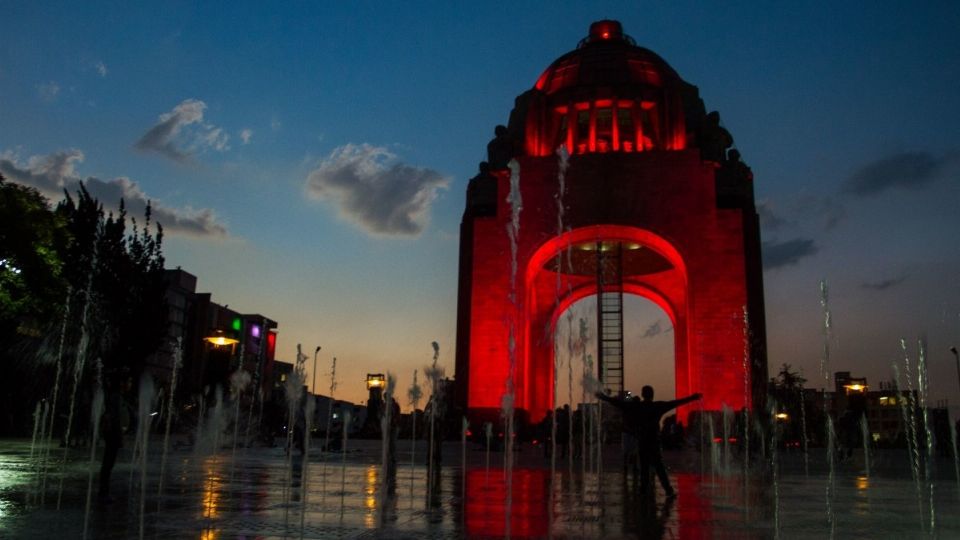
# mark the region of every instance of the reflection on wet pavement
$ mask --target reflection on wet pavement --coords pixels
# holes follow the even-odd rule
[[[189,449],[170,453],[162,494],[158,494],[160,464],[151,448],[144,505],[144,538],[295,538],[687,538],[817,538],[829,536],[825,499],[826,476],[822,471],[808,475],[783,467],[775,490],[770,475],[756,472],[745,482],[740,474],[701,473],[695,450],[668,456],[677,498],[665,498],[662,491],[643,494],[620,471],[616,461],[618,449],[612,447],[602,475],[580,473],[581,467],[561,467],[553,474],[538,452],[521,453],[512,477],[512,502],[507,506],[504,468],[492,465],[503,457],[496,453],[487,469],[482,449],[468,452],[466,472],[461,469],[460,445],[451,443],[445,448],[444,463],[457,465],[443,468],[439,496],[428,496],[425,464],[409,467],[409,455],[400,456],[395,491],[384,494],[378,442],[358,440],[342,465],[342,455],[329,453],[327,467],[312,466],[325,457],[313,452],[306,477],[301,466],[286,471],[286,457],[281,449],[259,448],[238,451],[234,464],[228,452],[210,456],[195,456]],[[56,481],[47,483],[47,490],[55,489],[63,475],[62,510],[54,509],[56,493],[48,491],[44,504],[36,491],[38,464],[30,461],[29,441],[0,441],[0,537],[21,538],[81,537],[87,488],[87,462],[79,460],[49,472]],[[866,538],[930,536],[929,516],[924,516],[908,469],[867,476],[852,466],[837,475],[834,511],[838,536]],[[123,454],[113,475],[114,503],[92,505],[88,538],[137,538],[140,533],[140,471],[130,483],[129,453]],[[934,486],[934,506],[938,515],[933,536],[946,537],[960,535],[960,499],[951,468]]]

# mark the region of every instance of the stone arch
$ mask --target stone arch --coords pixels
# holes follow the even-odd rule
[[[690,392],[690,360],[687,354],[688,318],[686,314],[688,282],[684,258],[669,240],[647,229],[616,225],[595,225],[575,229],[549,239],[532,253],[524,270],[522,347],[517,378],[523,397],[520,401],[534,422],[552,407],[554,389],[552,384],[554,364],[553,347],[545,345],[554,334],[558,317],[576,301],[597,293],[597,282],[595,276],[578,276],[571,272],[556,272],[547,268],[550,262],[576,246],[591,242],[617,242],[634,245],[651,250],[670,264],[670,268],[650,275],[626,275],[620,289],[623,293],[638,295],[655,303],[670,317],[675,333],[674,340],[676,393],[681,394]],[[552,304],[544,299],[550,292],[544,290],[544,282],[561,283],[559,296],[555,287]]]

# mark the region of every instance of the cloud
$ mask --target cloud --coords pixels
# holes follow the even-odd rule
[[[764,269],[770,270],[786,266],[794,265],[804,258],[813,255],[819,251],[813,239],[797,238],[782,242],[764,242],[762,246],[762,256]]]
[[[895,287],[903,283],[909,277],[905,274],[898,277],[872,282],[865,282],[861,284],[861,288],[876,291],[881,291]]]
[[[191,161],[194,155],[209,149],[220,151],[229,150],[229,136],[220,128],[208,123],[204,123],[204,112],[207,106],[202,100],[186,99],[176,106],[169,112],[160,115],[157,123],[144,134],[135,145],[137,149],[147,152],[155,152],[175,161],[183,163]]]
[[[807,218],[814,218],[818,220],[823,229],[829,231],[836,227],[846,216],[846,208],[836,197],[813,195],[808,194],[801,197],[796,201],[794,211],[798,215]]]
[[[933,181],[946,163],[951,160],[950,156],[937,157],[927,152],[903,152],[877,160],[862,167],[850,176],[844,184],[843,191],[858,196],[873,196],[892,188],[920,189]]]
[[[220,128],[215,127],[211,125],[204,126],[209,130],[206,133],[200,136],[200,140],[204,145],[215,149],[219,151],[229,150],[228,142],[230,137]]]
[[[241,140],[244,145],[249,144],[253,134],[253,130],[249,129],[250,128],[245,128],[240,131],[239,136]]]
[[[85,156],[81,150],[67,149],[45,156],[33,156],[23,165],[12,152],[0,153],[0,172],[11,181],[34,187],[53,200],[60,200],[64,190],[73,194],[79,189],[79,184],[83,184],[91,195],[99,200],[108,208],[117,209],[121,197],[130,215],[134,217],[143,216],[145,208],[150,199],[140,188],[137,183],[125,177],[106,180],[91,176],[83,178],[76,172],[75,165],[83,161]],[[201,237],[227,237],[227,230],[211,209],[172,208],[153,200],[151,204],[154,222],[162,224],[166,232]]]
[[[777,204],[770,200],[762,200],[757,202],[756,207],[762,230],[766,233],[781,233],[787,230],[801,230],[814,226],[824,231],[832,230],[846,218],[846,206],[836,197],[801,193],[790,198],[783,204]]]
[[[646,339],[655,337],[665,332],[662,327],[663,321],[659,320],[648,326],[644,333],[639,337],[642,339]],[[670,329],[667,329],[666,332],[670,332]]]
[[[774,231],[779,230],[790,223],[774,211],[772,202],[768,200],[762,200],[757,202],[756,207],[762,229],[768,231]]]
[[[304,188],[311,198],[334,201],[337,205],[341,216],[374,235],[397,235],[414,236],[422,232],[429,220],[430,207],[439,189],[446,189],[450,179],[433,170],[408,165],[396,161],[396,156],[384,148],[363,144],[359,145],[347,144],[336,149],[309,174]]]
[[[56,100],[60,92],[60,87],[58,83],[53,81],[37,85],[37,92],[40,99],[46,102],[52,102]]]
[[[98,74],[102,77],[106,77],[108,73],[108,70],[106,66],[103,61],[98,61],[94,63],[94,68]]]

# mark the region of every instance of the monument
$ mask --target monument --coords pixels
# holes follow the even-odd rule
[[[518,96],[507,126],[498,126],[488,148],[488,160],[469,184],[461,227],[456,356],[457,398],[474,422],[497,419],[512,364],[513,407],[524,422],[538,422],[553,407],[554,332],[561,315],[576,301],[592,295],[597,296],[595,370],[599,381],[611,393],[623,389],[624,361],[623,295],[638,295],[658,304],[671,319],[674,330],[676,395],[703,391],[705,410],[760,408],[765,398],[767,378],[763,292],[758,215],[754,206],[752,176],[715,111],[707,113],[696,87],[685,82],[659,55],[636,45],[615,20],[596,21],[576,49],[553,61],[531,89]],[[507,229],[512,219],[511,174],[522,198],[514,251]],[[515,344],[511,363],[511,333]]]

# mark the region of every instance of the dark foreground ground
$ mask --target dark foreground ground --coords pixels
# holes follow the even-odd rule
[[[933,464],[928,482],[922,463],[917,482],[904,452],[889,451],[871,456],[869,474],[861,455],[835,465],[832,475],[821,450],[811,453],[805,468],[801,455],[778,455],[778,474],[756,463],[745,480],[741,456],[713,452],[709,457],[692,450],[667,454],[677,498],[665,498],[661,490],[642,496],[622,473],[617,446],[606,447],[599,473],[595,461],[558,459],[554,470],[538,448],[520,450],[511,474],[505,474],[503,452],[486,453],[483,447],[446,443],[437,489],[429,496],[424,442],[413,453],[409,440],[400,442],[393,490],[386,487],[378,441],[351,441],[345,454],[312,451],[305,467],[296,453],[290,465],[282,448],[225,449],[201,454],[188,447],[169,451],[161,486],[161,446],[152,445],[144,467],[131,462],[131,442],[122,452],[112,479],[114,502],[102,505],[93,496],[88,509],[88,485],[96,494],[97,478],[88,484],[89,449],[71,449],[65,466],[60,463],[64,450],[51,447],[47,466],[39,458],[45,449],[20,440],[0,441],[0,538],[184,538],[217,539],[286,538],[706,538],[871,538],[960,537],[960,492],[951,458]]]

